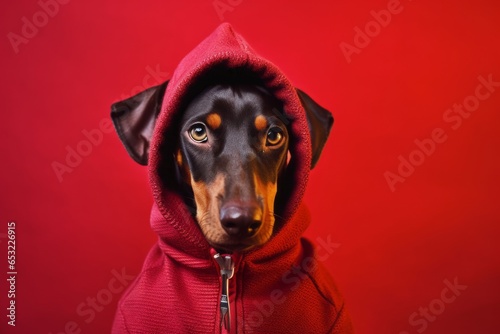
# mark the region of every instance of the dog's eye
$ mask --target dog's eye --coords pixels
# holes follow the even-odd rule
[[[267,135],[266,145],[271,146],[275,146],[279,144],[283,139],[284,137],[283,132],[280,128],[276,127],[273,127],[269,129]]]
[[[191,138],[195,141],[200,143],[205,142],[208,140],[207,131],[205,125],[201,123],[195,123],[189,130],[189,134]]]

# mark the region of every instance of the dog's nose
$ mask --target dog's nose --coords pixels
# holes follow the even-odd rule
[[[245,237],[250,237],[256,234],[261,225],[262,219],[262,209],[256,204],[231,203],[233,204],[225,205],[221,208],[220,215],[220,219],[222,226],[227,233],[232,236]]]

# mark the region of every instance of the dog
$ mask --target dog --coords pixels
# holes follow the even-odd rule
[[[352,333],[352,325],[342,297],[326,269],[320,264],[315,246],[301,236],[310,222],[310,216],[302,201],[309,172],[318,161],[333,124],[333,116],[303,91],[294,87],[275,66],[257,55],[229,24],[222,24],[217,30],[182,60],[171,80],[150,88],[128,99],[113,104],[111,114],[117,132],[129,154],[136,162],[148,166],[149,177],[155,201],[151,213],[151,226],[160,238],[148,255],[140,274],[120,299],[112,330],[114,334],[133,333]]]

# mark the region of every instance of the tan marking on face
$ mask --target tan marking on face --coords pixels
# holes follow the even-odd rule
[[[215,113],[212,113],[208,115],[206,119],[207,124],[212,130],[216,130],[221,124],[221,118],[219,114]]]
[[[264,130],[267,126],[267,119],[262,115],[260,115],[256,117],[254,123],[255,126],[258,131]]]
[[[189,168],[186,164],[185,165],[183,159],[182,154],[180,149],[178,149],[175,157],[176,159],[176,161],[181,171],[181,174],[185,182],[189,184],[190,183],[191,175]]]
[[[257,195],[263,199],[263,210],[262,225],[260,230],[258,234],[256,243],[260,245],[268,241],[272,235],[275,221],[274,214],[274,203],[277,191],[277,183],[273,183],[271,182],[265,183],[254,173],[254,183]]]
[[[208,242],[211,243],[219,243],[224,237],[225,233],[220,223],[219,216],[219,208],[218,197],[223,196],[224,194],[224,176],[220,174],[216,176],[214,181],[209,184],[199,181],[198,183],[191,178],[191,184],[196,205],[196,217],[199,225]]]
[[[181,166],[182,168],[183,162],[182,155],[180,150],[181,149],[177,150],[176,157],[176,161],[180,168]]]

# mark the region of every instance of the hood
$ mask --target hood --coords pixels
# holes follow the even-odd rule
[[[295,87],[276,65],[258,55],[240,35],[236,33],[230,24],[224,23],[184,57],[175,70],[170,80],[113,105],[111,114],[117,131],[127,150],[134,160],[147,166],[153,195],[155,201],[151,217],[151,227],[159,236],[165,250],[205,259],[210,257],[210,247],[179,193],[174,157],[177,141],[177,121],[187,102],[210,83],[224,78],[237,77],[261,85],[283,104],[283,111],[289,122],[290,144],[289,149],[291,157],[285,176],[287,190],[280,190],[281,195],[278,215],[283,219],[266,245],[248,251],[248,256],[263,258],[290,249],[299,242],[300,237],[307,227],[309,219],[304,219],[304,211],[300,209],[310,170],[316,163],[327,138],[333,121],[331,114],[315,102],[306,94]]]

